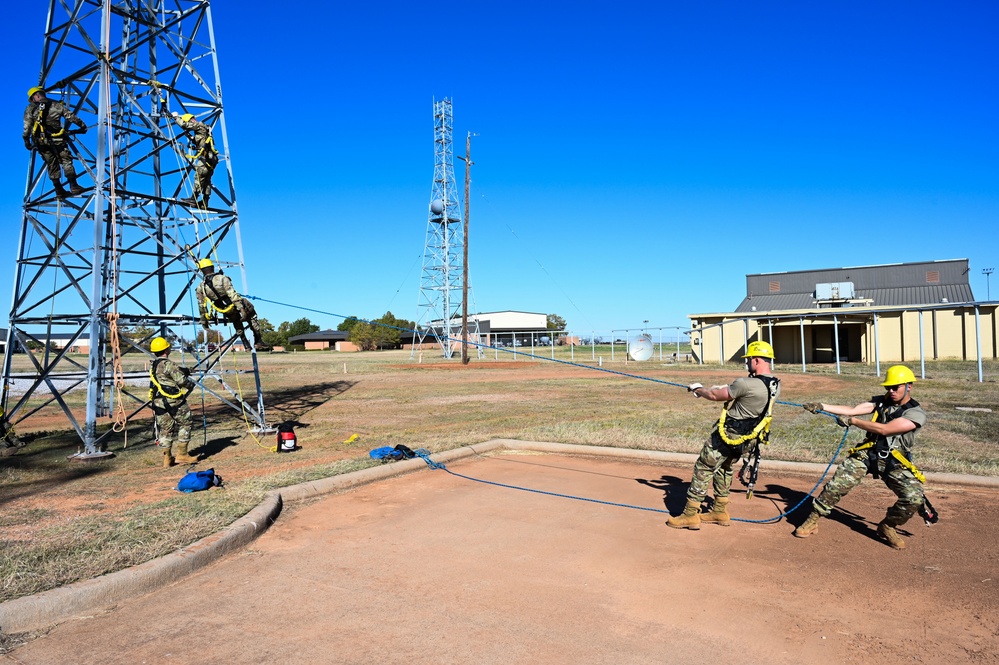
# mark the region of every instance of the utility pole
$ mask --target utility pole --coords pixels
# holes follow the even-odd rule
[[[473,163],[470,157],[470,140],[473,133],[469,132],[466,138],[466,156],[456,156],[465,162],[464,215],[463,277],[462,302],[462,329],[463,339],[461,359],[463,365],[467,365],[469,361],[467,346],[469,338],[468,325],[468,257],[470,204],[470,168]]]
[[[990,275],[994,272],[994,268],[986,268],[981,271],[986,276],[987,280],[987,300],[991,300],[990,293]],[[466,190],[466,198],[467,196],[467,188]]]

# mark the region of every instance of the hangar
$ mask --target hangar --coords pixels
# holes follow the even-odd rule
[[[976,302],[968,280],[969,266],[967,259],[950,260],[746,275],[746,296],[733,312],[691,314],[691,341],[695,357],[702,363],[738,362],[748,343],[759,339],[773,343],[777,363],[790,364],[857,362],[920,362],[927,359],[981,360],[997,358],[997,302]]]

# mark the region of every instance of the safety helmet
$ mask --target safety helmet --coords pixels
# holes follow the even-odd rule
[[[158,353],[162,351],[166,350],[170,348],[170,344],[167,340],[162,337],[156,337],[151,341],[150,346],[150,351],[154,353]]]
[[[766,358],[772,360],[774,359],[774,354],[772,346],[768,342],[762,341],[755,341],[748,344],[747,352],[742,358],[759,357]]]
[[[188,113],[186,113],[180,116],[180,120],[183,122],[187,122],[193,119],[195,115]]]
[[[214,266],[213,262],[209,258],[200,259],[197,263],[198,270]]]
[[[912,383],[916,380],[912,371],[907,367],[903,365],[896,365],[888,368],[886,374],[885,381],[880,385],[885,386],[892,386]]]
[[[38,92],[45,92],[44,88],[38,87],[32,87],[28,89],[27,95],[29,100]]]

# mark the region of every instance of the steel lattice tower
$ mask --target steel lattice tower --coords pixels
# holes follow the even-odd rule
[[[87,132],[72,137],[71,148],[81,184],[94,186],[82,195],[59,201],[40,155],[33,151],[29,161],[3,376],[1,425],[13,426],[53,403],[63,412],[84,443],[83,457],[101,457],[110,429],[98,434],[98,418],[120,413],[133,416],[148,404],[148,391],[143,383],[149,338],[161,334],[174,342],[174,349],[189,350],[197,337],[196,258],[211,257],[219,267],[239,268],[245,294],[246,279],[223,110],[222,93],[209,0],[49,0],[38,86],[86,122]],[[170,112],[189,113],[211,128],[219,159],[212,182],[213,202],[205,211],[179,203],[190,192],[193,174],[187,141]],[[215,353],[198,358],[194,374],[202,388],[233,408],[244,410],[259,429],[266,429],[255,353],[256,409],[250,407],[227,383],[219,362],[235,341],[231,338]],[[28,347],[30,341],[45,346],[40,353],[26,353],[32,365],[30,372],[13,372],[14,349]],[[88,342],[87,365],[69,353],[72,346]],[[80,423],[80,394],[86,389],[85,420]],[[70,340],[62,349],[53,344],[54,335]]]
[[[463,253],[465,240],[462,211],[455,180],[453,160],[453,116],[451,99],[434,101],[434,134],[435,152],[434,175],[430,201],[417,316],[418,346],[430,335],[439,343],[445,358],[451,358],[461,344],[462,293],[465,266]],[[469,322],[469,339],[478,343],[479,333],[477,319]]]

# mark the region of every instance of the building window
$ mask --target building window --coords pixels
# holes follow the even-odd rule
[[[769,293],[780,293],[780,281],[769,281]]]
[[[940,282],[940,275],[939,271],[926,271],[926,282],[931,284],[935,284]]]

